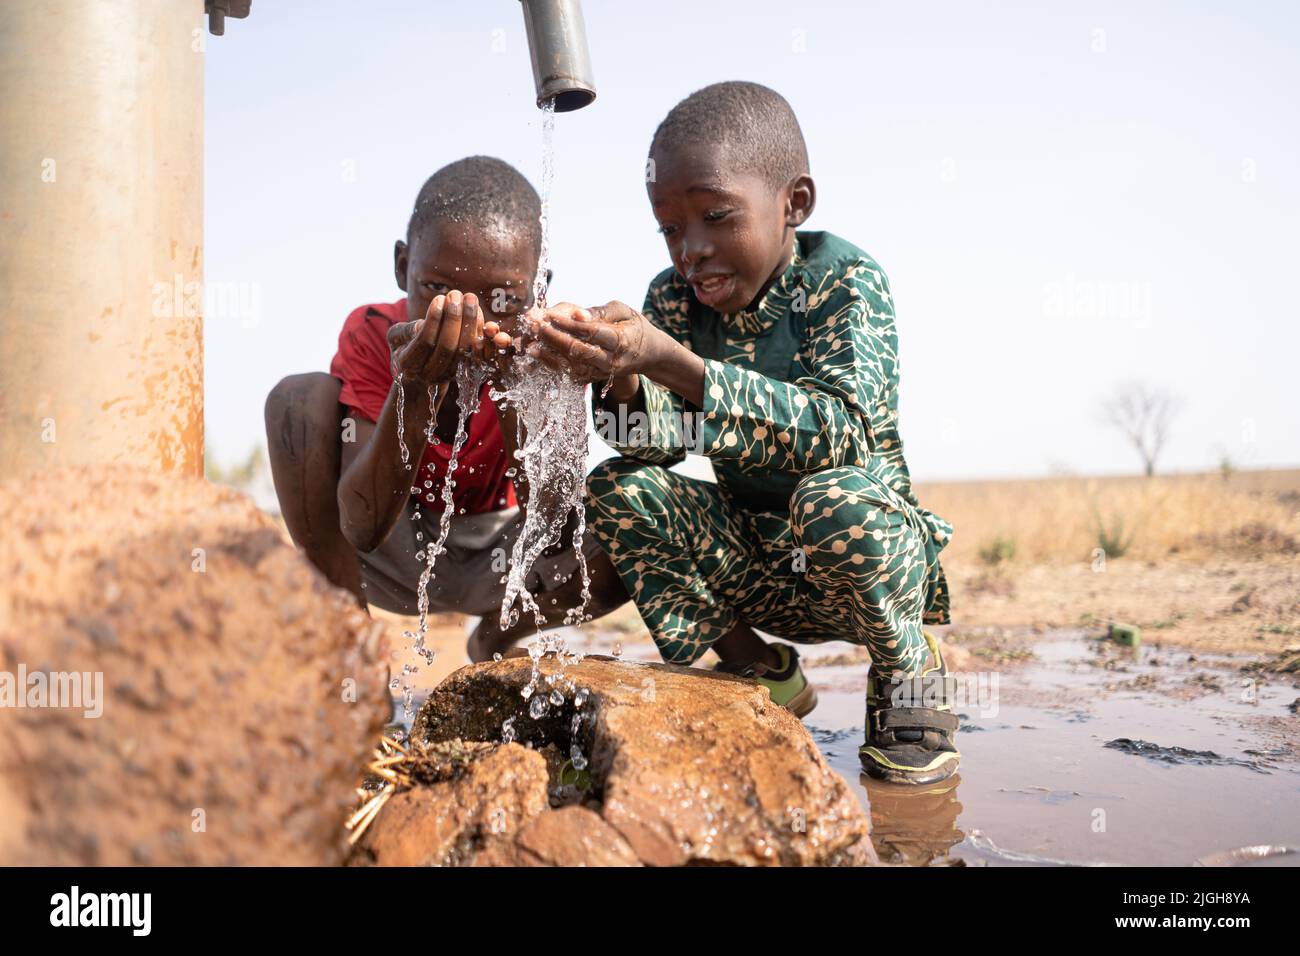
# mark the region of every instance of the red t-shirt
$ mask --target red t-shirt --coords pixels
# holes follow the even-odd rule
[[[361,306],[349,315],[340,332],[338,350],[330,365],[330,374],[343,381],[339,400],[355,414],[376,422],[394,382],[387,333],[393,325],[407,321],[406,299],[392,303]],[[506,474],[509,464],[495,407],[488,395],[489,385],[483,385],[479,410],[467,421],[468,436],[458,458],[453,499],[456,511],[474,514],[499,510],[517,503],[512,482]],[[412,486],[421,488],[420,501],[428,511],[442,512],[442,489],[451,449],[451,441],[427,444],[419,469],[411,471]],[[426,480],[434,482],[430,488],[423,487]]]

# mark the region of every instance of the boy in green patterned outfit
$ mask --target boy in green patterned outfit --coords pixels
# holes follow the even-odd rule
[[[830,234],[798,231],[816,202],[803,137],[789,104],[775,92],[751,83],[721,83],[699,91],[672,109],[651,144],[648,191],[674,266],[653,279],[641,313],[617,302],[591,309],[559,305],[537,327],[532,353],[591,382],[598,429],[623,456],[601,464],[588,478],[588,521],[605,547],[666,661],[689,666],[712,647],[724,668],[754,676],[800,717],[817,702],[791,645],[764,643],[753,628],[800,643],[841,639],[866,646],[871,654],[863,767],[878,778],[921,784],[947,778],[958,766],[950,682],[937,644],[921,624],[948,622],[948,593],[938,558],[952,527],[916,503],[897,427],[897,344],[891,296],[883,270],[861,250]],[[711,458],[718,483],[695,480],[669,470],[690,448]]]

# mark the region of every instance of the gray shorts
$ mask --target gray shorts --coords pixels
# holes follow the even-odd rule
[[[497,615],[505,592],[506,566],[523,523],[519,507],[511,507],[500,511],[452,517],[445,553],[438,556],[428,588],[430,612],[455,612],[478,616]],[[412,520],[413,507],[411,502],[384,543],[373,552],[359,553],[366,602],[397,614],[418,614],[418,583],[425,564],[415,556],[438,537],[441,514],[423,510],[419,520]],[[556,590],[580,569],[575,549],[569,548],[552,557],[541,556],[524,580],[533,595]],[[581,545],[589,563],[601,554],[600,545],[591,530],[586,531]]]

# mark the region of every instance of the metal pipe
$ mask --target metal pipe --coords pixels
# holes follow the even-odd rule
[[[552,100],[556,112],[575,111],[595,101],[596,93],[580,0],[521,0],[522,4],[539,109]]]
[[[0,329],[0,479],[68,465],[120,463],[199,476],[203,467],[202,299],[203,125],[202,1],[198,0],[3,0],[0,4]]]

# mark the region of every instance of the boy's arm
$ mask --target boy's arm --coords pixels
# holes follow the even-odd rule
[[[361,552],[371,552],[383,543],[403,513],[427,444],[426,432],[430,411],[427,389],[407,384],[405,391],[403,432],[409,455],[410,471],[402,461],[398,438],[397,387],[395,382],[375,423],[356,415],[355,441],[343,444],[338,497],[341,530],[351,545]]]
[[[684,460],[686,453],[682,425],[685,406],[681,396],[645,375],[634,374],[615,378],[605,399],[599,396],[605,385],[599,382],[592,385],[593,419],[598,436],[622,455],[651,464],[670,466]],[[665,320],[656,287],[651,286],[641,312],[656,327],[680,343],[682,333]],[[684,346],[680,349],[688,356],[693,355]]]
[[[610,441],[626,455],[654,463],[679,461],[683,455],[681,415],[683,408],[699,409],[699,450],[709,457],[791,472],[810,472],[846,464],[866,465],[871,455],[875,423],[885,423],[891,415],[897,377],[893,312],[885,276],[870,259],[846,261],[840,273],[829,276],[806,298],[810,325],[799,355],[805,373],[793,382],[783,382],[741,366],[700,358],[683,343],[688,335],[667,325],[655,308],[654,287],[642,314],[620,303],[586,309],[569,306],[553,308],[550,328],[542,328],[540,355],[553,366],[575,368],[599,389],[602,369],[627,369],[612,390],[605,425],[610,427],[608,412],[627,408],[628,426],[638,392],[651,427],[649,441]],[[679,308],[671,316],[684,320]]]
[[[460,356],[469,352],[477,337],[477,297],[456,292],[434,298],[424,320],[393,326],[387,336],[396,375],[374,426],[358,423],[356,443],[344,443],[338,492],[341,531],[349,542],[361,552],[373,551],[383,543],[404,511],[426,447],[431,410],[429,388],[436,385],[438,401],[436,431],[440,436],[456,404],[446,400],[455,387],[451,380]],[[398,415],[398,381],[405,382],[402,414]],[[399,423],[408,453],[404,462],[398,435]]]
[[[864,466],[872,453],[873,418],[888,411],[879,407],[887,398],[887,383],[896,380],[896,341],[891,300],[885,275],[872,262],[853,262],[823,290],[813,290],[807,298],[810,326],[803,359],[806,373],[793,382],[783,382],[736,365],[690,356],[703,366],[703,375],[684,356],[670,354],[668,371],[656,371],[655,378],[675,388],[695,388],[701,382],[702,448],[704,455],[785,471],[808,472],[847,464]]]

